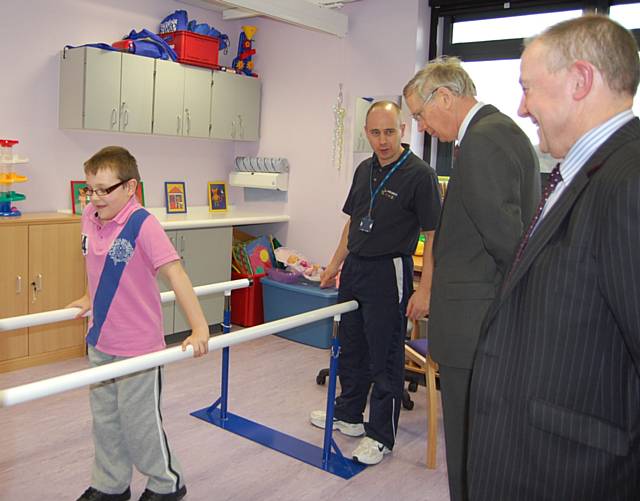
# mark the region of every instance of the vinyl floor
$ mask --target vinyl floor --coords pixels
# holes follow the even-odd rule
[[[182,463],[188,490],[187,500],[345,500],[394,500],[449,501],[441,418],[439,424],[438,469],[429,471],[424,466],[426,451],[426,400],[424,386],[411,395],[416,404],[413,410],[401,412],[396,447],[380,464],[369,468],[349,480],[345,480],[192,417],[188,413],[209,405],[220,395],[220,351],[204,357],[186,360],[166,366],[163,399],[163,417],[170,444]],[[89,485],[93,451],[87,387],[0,410],[0,500],[22,501],[51,500],[74,500]],[[318,370],[328,365],[329,352],[273,336],[269,336],[232,347],[229,392],[229,411],[322,447],[322,431],[308,424],[310,410],[325,408],[326,386],[317,385],[315,379]],[[80,358],[0,375],[0,388],[6,388],[86,368],[86,360]],[[334,438],[345,455],[350,455],[358,440],[335,433]],[[136,472],[131,486],[134,500],[144,491],[145,479]]]

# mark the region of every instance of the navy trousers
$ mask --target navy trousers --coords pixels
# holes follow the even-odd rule
[[[409,297],[413,289],[413,265],[411,256],[371,258],[362,258],[350,254],[345,261],[341,272],[338,302],[357,300],[360,306],[358,310],[342,315],[339,333],[341,348],[339,362],[340,396],[336,399],[335,418],[350,423],[362,423],[368,395],[371,389],[369,419],[365,424],[366,435],[392,449],[394,445],[402,397],[404,376],[404,343],[407,322],[405,314]]]

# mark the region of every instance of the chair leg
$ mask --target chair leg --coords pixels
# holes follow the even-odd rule
[[[428,469],[436,469],[437,434],[437,408],[438,396],[436,388],[435,363],[427,356],[426,367],[426,376],[427,412],[428,416],[427,429],[427,454],[426,463]]]

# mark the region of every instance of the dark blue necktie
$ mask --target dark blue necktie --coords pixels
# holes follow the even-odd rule
[[[558,163],[551,172],[542,194],[541,199],[528,228],[521,240],[510,270],[503,284],[506,285],[514,270],[517,265],[522,258],[525,249],[536,225],[538,222],[549,197],[553,192],[557,186],[562,180],[562,176],[560,172],[560,164]]]

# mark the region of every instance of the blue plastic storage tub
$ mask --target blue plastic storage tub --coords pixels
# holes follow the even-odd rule
[[[317,284],[301,279],[300,283],[290,284],[278,282],[266,277],[261,280],[263,291],[264,319],[267,322],[336,304],[338,293],[337,289],[333,288],[321,289]],[[331,342],[333,319],[329,318],[324,320],[280,332],[279,336],[298,342],[320,348],[330,348]]]

